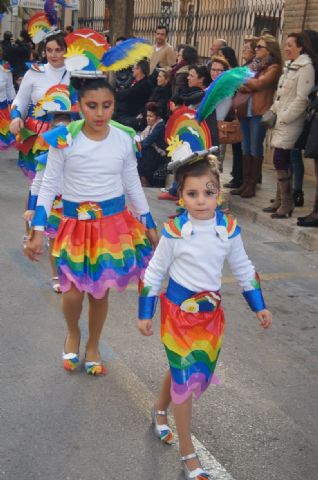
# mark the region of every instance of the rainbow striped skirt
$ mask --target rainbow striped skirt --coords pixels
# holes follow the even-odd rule
[[[171,398],[174,403],[180,404],[187,400],[193,393],[197,400],[211,383],[219,383],[214,373],[221,349],[224,331],[224,314],[221,304],[220,294],[216,292],[202,292],[198,293],[192,292],[175,282],[170,278],[167,292],[161,295],[161,337],[166,351],[171,373]]]
[[[62,198],[61,196],[57,196],[54,201],[52,208],[50,212],[46,229],[46,234],[50,239],[54,239],[55,238],[63,215],[63,207]]]
[[[15,139],[14,135],[10,132],[9,128],[10,122],[10,114],[9,105],[6,99],[0,103],[0,151],[4,151],[11,147],[15,145]]]
[[[148,264],[152,254],[152,249],[146,234],[146,229],[131,213],[125,206],[125,197],[121,196],[100,203],[92,202],[75,203],[63,200],[63,216],[55,240],[52,253],[57,259],[57,268],[62,292],[68,291],[73,283],[79,291],[88,292],[98,299],[103,297],[109,288],[114,288],[119,291],[124,290],[130,282],[139,280]]]

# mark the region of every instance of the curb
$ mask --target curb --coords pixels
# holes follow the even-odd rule
[[[318,228],[302,228],[290,222],[294,221],[292,216],[291,219],[275,220],[271,219],[270,215],[258,210],[257,207],[250,204],[245,204],[246,200],[244,201],[244,205],[238,200],[232,201],[233,196],[225,194],[225,197],[230,206],[230,210],[237,215],[250,219],[252,223],[255,223],[266,227],[284,236],[289,240],[297,244],[310,251],[318,252]]]

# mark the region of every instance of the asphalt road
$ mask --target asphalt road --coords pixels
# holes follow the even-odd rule
[[[136,291],[133,286],[120,295],[112,291],[109,315],[102,337],[101,351],[110,372],[105,378],[92,378],[81,372],[70,375],[62,370],[60,357],[65,335],[65,328],[60,309],[60,297],[50,290],[48,262],[45,255],[39,264],[31,264],[22,254],[23,223],[21,218],[27,187],[26,181],[16,167],[14,155],[1,154],[0,159],[0,329],[0,480],[113,480],[121,478],[147,480],[182,479],[176,446],[164,447],[154,437],[151,430],[149,411],[166,367],[166,359],[160,342],[158,314],[155,323],[155,335],[149,339],[141,337],[136,328]],[[261,275],[265,298],[274,316],[274,325],[270,331],[263,331],[245,303],[238,287],[227,268],[224,272],[223,302],[227,320],[226,334],[217,372],[222,384],[209,389],[195,406],[193,431],[199,448],[214,480],[316,480],[318,468],[318,365],[317,332],[318,304],[317,300],[318,254],[308,252],[275,233],[239,217],[247,250]],[[147,189],[147,195],[158,224],[175,209],[172,202],[156,201],[157,190]],[[87,335],[86,307],[81,320],[83,344]]]

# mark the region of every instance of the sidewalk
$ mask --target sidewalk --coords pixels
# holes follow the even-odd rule
[[[275,169],[266,165],[263,168],[263,180],[262,184],[257,186],[256,197],[249,199],[243,199],[239,196],[234,196],[229,194],[229,189],[224,188],[224,200],[229,203],[231,211],[239,216],[249,217],[253,223],[257,223],[275,231],[285,236],[290,241],[292,241],[311,251],[318,251],[318,228],[305,228],[297,226],[297,217],[306,215],[312,210],[315,192],[315,179],[312,177],[305,177],[304,182],[304,188],[305,202],[304,207],[295,208],[291,218],[283,219],[272,219],[269,213],[262,212],[262,208],[270,205],[270,199],[275,197],[276,179]],[[230,174],[231,164],[231,159],[228,157],[224,163],[224,172],[222,175],[222,182],[226,183],[232,178]]]

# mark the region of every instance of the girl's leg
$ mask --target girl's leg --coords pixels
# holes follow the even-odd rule
[[[155,410],[157,410],[166,411],[168,408],[171,402],[170,388],[171,386],[171,375],[170,370],[168,370],[165,375],[162,384],[158,399],[157,400],[155,404]],[[167,424],[167,417],[163,415],[157,415],[157,423],[160,425]]]
[[[62,306],[65,319],[67,324],[68,330],[68,334],[65,343],[64,349],[65,353],[77,353],[79,345],[80,340],[80,336],[79,321],[82,309],[82,305],[84,296],[84,293],[79,291],[72,283],[70,290],[64,293],[62,299]]]
[[[50,238],[49,239],[49,260],[52,272],[52,277],[57,277],[56,259],[57,258],[52,256],[52,252],[54,243],[54,239]]]
[[[173,412],[177,431],[179,440],[179,450],[181,456],[185,456],[195,452],[191,437],[192,417],[192,395],[186,401],[181,404],[177,404],[173,403]],[[186,464],[189,470],[191,471],[195,469],[201,465],[197,457],[186,461]]]
[[[99,342],[102,330],[106,319],[108,308],[108,299],[109,291],[107,290],[103,298],[99,299],[94,298],[91,294],[88,294],[89,304],[89,337],[86,346],[86,361],[91,362],[100,362],[99,346]]]

